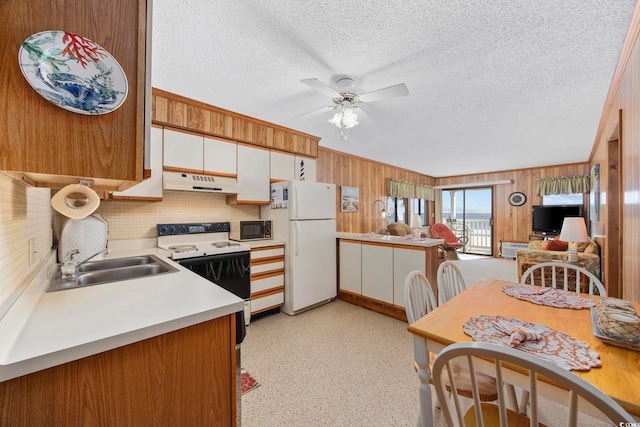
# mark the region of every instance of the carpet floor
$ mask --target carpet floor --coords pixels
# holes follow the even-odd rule
[[[292,317],[278,312],[252,320],[242,347],[242,365],[260,382],[261,386],[242,396],[241,420],[244,427],[296,426],[413,426],[418,407],[418,379],[414,370],[412,340],[406,323],[336,299],[330,303]],[[515,261],[511,260],[462,256],[457,262],[467,283],[471,284],[481,277],[492,277],[510,281],[517,280]],[[563,408],[547,401],[544,422],[548,426],[558,425],[559,420],[563,420]],[[434,409],[435,427],[446,426],[440,409]],[[580,424],[586,426],[601,426],[591,420]]]

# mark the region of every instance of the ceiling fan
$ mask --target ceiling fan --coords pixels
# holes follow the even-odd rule
[[[341,129],[341,135],[346,141],[346,130],[353,127],[358,124],[356,110],[360,108],[358,104],[367,103],[397,97],[409,95],[408,87],[403,83],[380,89],[359,95],[350,91],[349,88],[353,87],[354,83],[353,79],[348,77],[344,77],[337,80],[336,85],[341,88],[345,88],[345,92],[338,92],[321,82],[316,78],[304,79],[300,81],[319,92],[328,96],[332,99],[333,105],[332,105],[297,116],[298,118],[316,115],[326,111],[335,110],[334,116],[328,121]]]

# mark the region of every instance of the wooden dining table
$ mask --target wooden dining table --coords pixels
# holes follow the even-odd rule
[[[592,384],[616,400],[622,407],[636,418],[640,420],[640,352],[603,342],[594,335],[593,325],[589,309],[580,309],[558,308],[536,304],[509,296],[503,292],[502,287],[510,282],[493,279],[481,279],[453,298],[410,325],[407,329],[413,334],[414,356],[418,367],[420,406],[423,424],[429,426],[433,425],[432,403],[431,389],[429,385],[429,352],[437,354],[448,345],[459,342],[473,340],[463,330],[463,323],[469,318],[482,315],[511,317],[547,326],[552,329],[564,332],[574,338],[585,342],[600,355],[602,366],[585,371],[570,371]],[[595,301],[602,297],[580,294]],[[636,310],[640,313],[640,304],[634,303]]]

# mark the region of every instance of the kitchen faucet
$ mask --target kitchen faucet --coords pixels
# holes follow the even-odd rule
[[[62,278],[75,278],[77,274],[77,268],[81,265],[92,259],[100,254],[109,254],[109,249],[104,249],[97,252],[82,261],[78,262],[73,260],[73,256],[81,252],[77,249],[73,249],[66,254],[64,258],[64,263],[61,269],[62,274]]]

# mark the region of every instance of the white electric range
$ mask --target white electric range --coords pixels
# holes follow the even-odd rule
[[[157,224],[158,240],[158,247],[171,253],[170,257],[181,265],[245,300],[244,321],[239,321],[244,327],[250,320],[250,245],[243,242],[229,241],[230,226],[229,222],[212,222],[208,223],[187,223]]]

